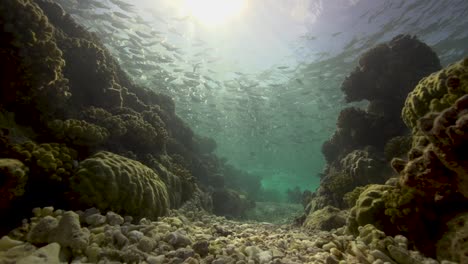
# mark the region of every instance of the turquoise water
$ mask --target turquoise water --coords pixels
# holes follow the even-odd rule
[[[286,201],[288,189],[313,190],[319,185],[319,175],[326,164],[320,150],[322,143],[332,135],[336,128],[336,119],[341,109],[346,106],[340,86],[346,75],[352,71],[360,54],[376,44],[387,41],[401,33],[413,34],[433,48],[439,56],[443,65],[461,59],[468,49],[468,2],[461,0],[392,0],[335,0],[331,1],[309,0],[273,0],[251,1],[237,14],[222,22],[207,24],[189,10],[182,0],[87,1],[59,0],[64,8],[78,21],[97,34],[136,83],[171,96],[176,101],[176,111],[197,134],[212,138],[218,143],[215,153],[236,168],[260,180],[261,188],[251,191],[258,199]],[[244,185],[248,191],[253,179],[239,179],[237,185]],[[207,11],[206,16],[220,11],[207,6],[202,12]]]

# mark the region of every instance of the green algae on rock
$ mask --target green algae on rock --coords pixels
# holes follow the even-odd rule
[[[14,159],[0,159],[0,194],[1,192],[0,201],[0,209],[6,209],[10,207],[12,201],[19,197],[23,195],[25,191],[24,189],[27,182],[28,176],[28,169],[21,161]]]
[[[402,111],[402,117],[407,126],[413,130],[413,134],[417,129],[417,123],[418,119],[431,112],[439,112],[451,106],[459,98],[467,93],[468,93],[468,58],[465,59],[450,65],[441,70],[430,75],[422,79],[414,89],[413,91],[409,93]]]

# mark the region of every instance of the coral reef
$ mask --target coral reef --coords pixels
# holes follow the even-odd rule
[[[348,102],[363,100],[400,103],[385,111],[386,115],[400,110],[407,95],[413,88],[421,78],[441,68],[439,60],[434,51],[428,46],[417,39],[416,37],[407,35],[398,35],[389,42],[384,44],[380,44],[366,52],[360,57],[359,64],[351,74],[346,78],[341,87],[346,96]]]
[[[385,160],[390,161],[394,158],[406,158],[406,156],[408,152],[411,148],[412,142],[412,137],[408,136],[398,136],[389,140],[386,144],[384,148]]]
[[[54,184],[52,197],[61,192],[65,192],[69,187],[70,172],[79,162],[97,151],[106,150],[141,162],[155,170],[167,185],[171,207],[179,207],[194,196],[197,183],[221,189],[225,188],[225,175],[237,174],[212,153],[217,144],[211,139],[199,137],[176,115],[174,101],[168,96],[134,84],[130,80],[97,36],[76,23],[56,2],[48,0],[9,0],[0,7],[0,19],[2,43],[0,47],[1,66],[9,71],[2,80],[0,107],[15,114],[19,122],[32,126],[36,134],[34,138],[25,133],[13,136],[11,125],[1,131],[2,154],[6,157],[20,159],[30,170],[33,182],[27,189],[36,196],[40,193],[39,188],[50,183]],[[259,179],[255,178],[252,189],[259,187]],[[49,144],[39,144],[44,142],[56,142]],[[33,119],[28,115],[34,113]],[[66,153],[65,148],[72,152]]]
[[[347,206],[347,208],[351,208],[355,206],[358,199],[361,193],[365,190],[367,186],[359,186],[355,188],[350,192],[346,193],[343,197],[343,200]]]
[[[367,224],[371,224],[381,230],[388,231],[393,231],[390,221],[385,214],[385,193],[391,191],[392,187],[387,185],[371,184],[365,188],[363,192],[360,195],[350,213],[350,217],[348,219],[348,229],[352,234],[357,235],[359,226],[363,226]]]
[[[444,260],[444,259],[459,263],[467,263],[468,261],[468,213],[463,213],[453,218],[447,222],[446,227],[447,232],[443,236],[437,243],[437,255],[439,260]]]
[[[468,106],[468,94],[459,99],[450,107],[439,113],[429,113],[418,121],[418,129],[426,137],[429,144],[423,149],[419,146],[414,147],[419,150],[420,154],[409,161],[401,173],[401,183],[405,186],[419,188],[424,185],[424,190],[427,195],[434,197],[438,195],[443,197],[455,193],[459,193],[468,199],[468,158],[466,154],[466,148],[468,145],[468,116],[467,112]]]
[[[461,261],[463,256],[457,254],[454,250],[463,246],[464,239],[453,235],[456,229],[462,237],[465,218],[457,216],[465,214],[468,203],[467,183],[468,179],[468,158],[465,151],[468,146],[468,95],[461,96],[439,112],[430,112],[421,117],[411,110],[409,102],[415,99],[414,94],[418,93],[427,95],[434,88],[434,84],[426,80],[442,75],[449,69],[453,69],[460,66],[462,62],[458,62],[422,80],[415,89],[414,93],[409,95],[405,108],[401,115],[416,114],[412,116],[406,116],[406,120],[413,133],[411,148],[407,155],[407,161],[400,158],[394,158],[391,163],[393,167],[400,175],[397,184],[393,186],[384,185],[382,190],[372,191],[372,187],[368,187],[360,196],[355,206],[352,210],[348,225],[349,230],[356,234],[357,226],[371,223],[388,234],[400,233],[406,236],[415,248],[430,256],[437,256],[440,260],[447,259],[454,261]],[[430,107],[435,100],[426,100],[425,105],[418,109],[434,110]],[[412,126],[414,118],[418,118],[417,122]],[[442,95],[438,95],[442,98],[449,98]],[[458,228],[454,223],[459,223]],[[445,246],[445,250],[440,249]]]
[[[48,128],[50,129],[51,133],[55,139],[59,142],[63,142],[69,145],[74,146],[95,147],[101,144],[107,140],[109,136],[109,133],[107,129],[87,122],[83,120],[69,119],[63,121],[58,119],[48,123]]]
[[[359,65],[343,82],[341,88],[345,94],[348,102],[368,100],[369,104],[367,111],[352,107],[346,108],[341,111],[337,124],[338,129],[332,137],[323,144],[322,151],[328,163],[338,160],[351,151],[357,149],[361,149],[367,146],[372,146],[382,151],[386,143],[392,138],[405,134],[406,128],[399,116],[406,96],[421,78],[441,68],[438,58],[434,52],[426,45],[414,37],[407,35],[399,35],[387,43],[378,45],[366,52],[360,57]]]
[[[329,205],[342,209],[348,208],[350,204],[344,199],[346,194],[351,192],[357,187],[375,183],[376,184],[383,183],[391,176],[392,171],[383,158],[379,157],[371,147],[366,150],[355,150],[349,153],[339,162],[335,162],[333,166],[329,166],[324,177],[321,180],[320,186],[316,191],[311,199],[309,209],[313,211],[317,210]]]
[[[2,29],[0,36],[2,43],[0,44],[1,68],[5,70],[0,87],[0,103],[5,109],[15,112],[21,123],[36,123],[48,116],[53,115],[62,109],[66,100],[70,97],[68,82],[63,73],[65,62],[62,57],[62,53],[54,41],[54,29],[43,12],[35,3],[28,1],[7,0],[2,2],[0,9],[0,25]]]
[[[315,229],[327,231],[341,227],[346,224],[346,213],[337,208],[330,206],[326,206],[326,207],[311,213],[307,216],[303,225],[307,229]]]
[[[0,200],[0,210],[6,209],[10,207],[12,202],[13,201],[24,194],[25,190],[24,189],[27,182],[28,176],[28,169],[21,161],[14,159],[0,159],[0,191],[1,195]]]
[[[55,182],[57,183],[66,182],[73,172],[74,166],[74,162],[77,157],[77,152],[63,144],[55,143],[34,144],[36,143],[29,141],[22,144],[16,144],[12,146],[8,156],[15,158],[23,162],[30,169],[30,179],[36,181],[45,181],[50,183]]]
[[[383,184],[392,174],[388,161],[395,157],[404,157],[411,146],[411,138],[405,137],[408,133],[407,128],[400,117],[405,98],[421,78],[441,68],[437,55],[425,44],[421,42],[415,37],[407,35],[398,35],[389,42],[378,45],[362,54],[359,60],[359,64],[343,82],[341,88],[345,95],[347,102],[367,100],[369,104],[366,110],[353,107],[346,108],[341,111],[337,121],[337,129],[331,138],[322,144],[322,151],[327,163],[320,185],[311,201],[310,210],[316,210],[328,205],[343,208],[354,204],[356,194],[351,193],[354,188],[368,184]],[[345,202],[343,197],[346,193],[350,193]],[[404,164],[400,162],[398,167],[403,168]]]
[[[422,117],[431,112],[439,112],[449,107],[459,98],[468,92],[468,58],[465,59],[451,65],[422,79],[414,89],[407,97],[402,113],[402,117],[407,126],[413,129],[413,133],[417,128],[417,121]]]
[[[81,206],[96,207],[102,210],[109,210],[138,217],[148,217],[154,219],[159,216],[166,214],[169,207],[169,198],[165,184],[154,171],[139,162],[108,152],[98,152],[89,158],[81,162],[76,172],[70,179],[71,197]]]

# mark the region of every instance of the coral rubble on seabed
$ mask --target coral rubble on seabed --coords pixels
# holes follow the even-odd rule
[[[394,237],[388,236],[371,225],[367,225],[359,228],[359,236],[355,238],[345,234],[343,227],[329,231],[308,231],[288,225],[275,225],[268,223],[244,223],[227,220],[222,217],[216,217],[203,212],[186,211],[173,211],[170,216],[163,217],[154,222],[143,218],[137,223],[131,223],[131,217],[124,217],[112,212],[101,213],[95,209],[75,212],[71,211],[55,210],[51,207],[33,209],[35,216],[0,240],[0,263],[7,263],[147,263],[151,264],[162,263],[185,263],[189,264],[204,263],[220,264],[225,263],[266,263],[288,264],[317,263],[341,263],[345,264],[360,263],[396,263],[400,264],[415,263],[438,264],[438,261],[424,257],[418,252],[409,250],[407,239],[400,235]],[[447,264],[452,262],[442,261]]]

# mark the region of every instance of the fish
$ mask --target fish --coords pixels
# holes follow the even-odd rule
[[[137,30],[133,31],[139,36],[143,38],[152,38],[152,36],[150,35]]]
[[[284,69],[288,69],[290,67],[288,66],[280,66],[276,68],[282,70]]]
[[[93,6],[97,8],[108,9],[108,6],[104,4],[100,1],[92,1],[89,3]]]
[[[193,73],[195,73],[197,69],[201,64],[202,63],[197,63],[193,65]]]
[[[127,25],[124,24],[120,22],[116,21],[112,21],[111,24],[114,28],[121,29],[128,29]]]
[[[192,79],[199,79],[199,75],[192,72],[185,72],[184,75],[185,76]]]
[[[125,19],[129,19],[133,18],[123,13],[117,11],[113,11],[115,12],[112,12],[112,14],[118,17]]]
[[[120,0],[108,0],[117,6],[121,9],[128,12],[134,12],[134,5],[128,3]]]

